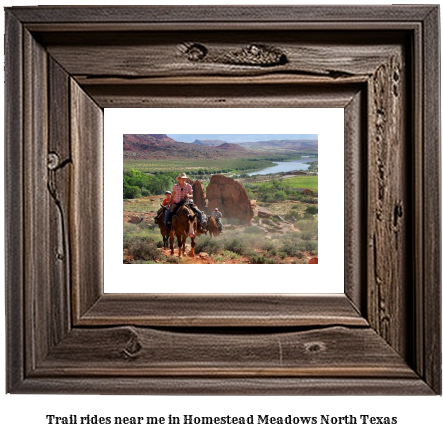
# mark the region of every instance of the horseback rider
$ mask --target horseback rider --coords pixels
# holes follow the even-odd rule
[[[192,186],[187,182],[188,178],[185,173],[181,173],[176,179],[177,183],[174,185],[169,203],[170,208],[166,211],[165,220],[166,227],[168,232],[171,230],[171,221],[173,212],[175,211],[178,205],[183,205],[188,199],[192,199]],[[198,219],[201,227],[202,221],[202,215],[200,210],[194,205],[189,207],[198,215]]]
[[[163,209],[167,209],[171,200],[171,191],[166,191],[165,194],[166,198],[162,201],[161,208],[158,210],[156,215],[154,219],[158,219]]]
[[[168,206],[171,200],[171,195],[172,195],[171,191],[166,191],[165,194],[166,198],[162,201],[162,206],[164,207]]]
[[[207,216],[203,210],[202,212],[202,225],[206,230],[207,226]]]
[[[211,215],[216,221],[219,227],[220,233],[222,233],[223,227],[221,220],[222,214],[218,209],[219,208],[215,208]]]

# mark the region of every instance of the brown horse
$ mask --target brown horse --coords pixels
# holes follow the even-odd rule
[[[210,216],[208,220],[207,227],[211,237],[216,237],[220,235],[220,230],[216,220],[214,217]]]
[[[168,241],[170,237],[169,232],[168,234],[166,230],[165,219],[166,208],[162,207],[158,212],[156,217],[155,218],[155,223],[159,226],[163,239],[163,248],[166,249],[168,245]]]
[[[194,213],[185,205],[178,209],[177,214],[172,219],[172,223],[173,229],[170,234],[170,243],[171,255],[174,255],[174,235],[177,237],[179,252],[178,256],[181,257],[181,255],[185,256],[185,246],[187,237],[190,237],[191,241],[191,251],[189,255],[192,257],[194,256],[195,239],[197,232],[197,214]]]

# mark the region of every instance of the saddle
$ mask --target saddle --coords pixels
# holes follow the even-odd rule
[[[173,223],[173,219],[181,210],[185,204],[185,201],[183,200],[176,204],[176,206],[172,212],[171,211],[170,222],[169,224],[166,224],[166,227],[171,227],[169,228],[173,230],[174,228],[172,224]]]
[[[172,222],[172,218],[178,214],[181,210],[185,204],[185,201],[179,201],[181,202],[177,203],[175,208],[171,213],[171,220]]]
[[[221,230],[221,218],[217,217],[218,218],[214,218],[216,222],[217,226],[220,232]]]
[[[162,205],[161,205],[159,210],[157,212],[155,218],[159,218],[159,217],[167,208],[166,206]]]

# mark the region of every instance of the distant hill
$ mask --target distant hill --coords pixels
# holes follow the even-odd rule
[[[224,143],[224,141],[220,140],[208,140],[202,139],[204,140],[196,139],[194,142],[195,144],[213,146],[218,146]]]
[[[229,143],[224,143],[220,145],[215,147],[216,150],[232,151],[236,151],[240,152],[245,150],[243,147],[237,144]]]
[[[203,144],[193,143],[178,142],[163,134],[123,134],[123,157],[134,159],[165,159],[171,157],[178,157],[203,159],[251,156],[257,155],[255,151],[246,149],[236,144],[224,143],[215,146],[211,146]]]
[[[162,147],[171,145],[177,142],[164,134],[123,134],[123,151],[144,153],[155,150]]]
[[[248,142],[270,141],[277,140],[318,140],[318,136],[315,134],[217,134],[167,134],[172,138],[180,142],[192,142],[196,139],[206,139],[219,140],[223,142],[234,143],[238,144]]]
[[[292,151],[296,152],[305,153],[309,153],[318,154],[318,140],[271,140],[267,141],[250,142],[238,143],[241,147],[254,149],[255,150],[262,150],[267,149]]]

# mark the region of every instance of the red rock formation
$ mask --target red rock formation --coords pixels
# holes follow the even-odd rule
[[[212,212],[214,208],[218,208],[222,213],[224,217],[231,218],[236,218],[245,223],[249,223],[253,217],[254,214],[252,206],[246,191],[242,184],[231,178],[221,175],[213,175],[211,179],[206,191],[206,196],[208,200],[208,209]]]
[[[201,181],[200,180],[196,180],[193,184],[193,198],[194,202],[200,210],[201,210],[205,209],[206,205],[206,200],[205,191]]]

